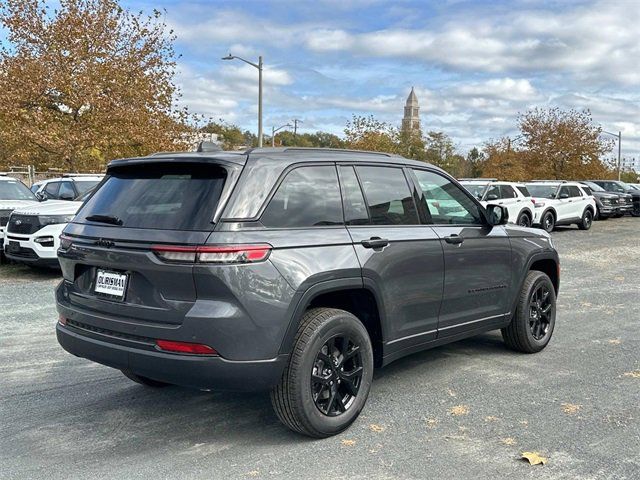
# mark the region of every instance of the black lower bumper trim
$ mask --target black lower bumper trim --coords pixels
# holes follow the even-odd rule
[[[225,391],[256,391],[267,390],[277,384],[288,359],[288,355],[280,355],[274,359],[251,361],[232,361],[214,356],[184,355],[138,349],[95,339],[75,332],[71,329],[58,324],[56,328],[57,339],[61,346],[70,353],[117,369],[125,369],[141,376],[168,383],[187,387]]]

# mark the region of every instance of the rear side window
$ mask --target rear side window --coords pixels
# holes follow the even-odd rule
[[[517,186],[516,188],[519,190],[522,195],[526,197],[530,197],[531,195],[527,187],[523,186]]]
[[[106,181],[84,205],[76,218],[83,221],[88,217],[94,215],[116,217],[121,223],[121,227],[130,228],[197,231],[213,229],[212,220],[228,174],[224,168],[218,165],[182,164],[157,164],[112,171]]]
[[[355,168],[362,184],[372,224],[377,225],[414,225],[419,223],[416,206],[403,171],[399,168],[385,167],[374,167],[364,166]]]
[[[343,198],[345,221],[347,225],[360,225],[369,224],[368,212],[360,186],[353,167],[351,166],[340,166],[339,169]]]
[[[341,197],[335,166],[311,166],[296,168],[288,173],[284,179],[262,215],[260,221],[265,227],[280,228],[298,228],[336,225],[340,225],[344,223],[343,219]]]

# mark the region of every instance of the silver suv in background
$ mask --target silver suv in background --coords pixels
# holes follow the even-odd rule
[[[506,208],[491,203],[485,207],[452,177],[435,166],[386,154],[340,150],[281,148],[231,152],[171,153],[110,162],[105,180],[64,229],[58,254],[64,278],[56,290],[58,341],[68,352],[120,370],[129,378],[144,385],[158,387],[169,384],[216,390],[270,390],[272,405],[281,421],[295,432],[323,438],[347,429],[365,406],[375,369],[409,354],[499,328],[508,347],[532,354],[546,348],[554,329],[559,277],[559,257],[547,232],[506,226]]]
[[[44,180],[33,184],[30,190],[41,200],[60,200],[71,201],[97,185],[103,179],[103,175],[85,174],[66,174],[61,177]]]

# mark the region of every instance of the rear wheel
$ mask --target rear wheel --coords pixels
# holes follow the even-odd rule
[[[635,217],[640,217],[640,202],[634,202],[632,212],[631,210],[631,215]]]
[[[366,403],[372,381],[373,369],[373,350],[367,330],[357,318],[348,312],[342,310],[326,308],[317,308],[308,311],[303,318],[295,340],[290,360],[279,383],[271,392],[272,405],[279,419],[292,430],[312,437],[321,438],[334,435],[346,429],[356,419]]]
[[[158,388],[169,386],[171,384],[151,379],[147,377],[141,376],[133,373],[133,372],[126,370],[121,370],[124,375],[131,380],[142,385]]]
[[[541,220],[541,225],[543,229],[549,233],[551,233],[553,230],[555,226],[555,218],[554,214],[550,211],[547,211],[543,216]]]
[[[532,222],[531,218],[528,213],[524,212],[521,212],[517,220],[517,225],[523,227],[531,227]]]
[[[550,341],[555,326],[556,304],[555,290],[550,279],[545,273],[538,271],[529,271],[522,287],[518,301],[516,311],[509,325],[501,330],[503,338],[508,347],[514,350],[526,353],[534,353],[543,350]]]
[[[591,228],[593,221],[593,216],[592,211],[588,209],[584,211],[580,224],[579,222],[578,224],[578,228],[582,230],[588,230]]]

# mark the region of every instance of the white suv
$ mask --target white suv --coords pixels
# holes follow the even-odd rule
[[[582,230],[587,230],[591,227],[596,210],[596,203],[594,197],[588,193],[580,183],[557,180],[537,180],[525,184],[531,194],[538,211],[533,224],[550,232],[557,226],[575,224]]]
[[[20,207],[37,204],[38,202],[36,198],[22,182],[5,174],[0,173],[0,263],[3,259],[2,250],[2,244],[5,233],[5,229],[10,215],[13,210]]]
[[[34,183],[31,188],[32,192],[42,200],[72,200],[98,184],[103,179],[103,175],[75,174],[66,174],[61,177],[49,179]]]
[[[501,181],[496,181],[496,179],[460,179],[460,183],[479,200],[482,205],[486,207],[489,204],[497,204],[507,208],[509,215],[509,222],[525,227],[532,227],[535,216],[535,206],[531,199],[529,192],[525,184]]]

